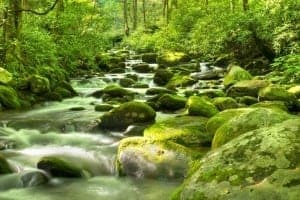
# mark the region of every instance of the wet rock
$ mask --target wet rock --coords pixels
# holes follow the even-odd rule
[[[68,110],[72,111],[82,111],[87,109],[84,107],[79,106],[77,107],[73,107]]]
[[[45,171],[55,177],[60,177],[77,178],[84,177],[83,171],[72,163],[65,160],[64,159],[52,156],[48,156],[50,157],[45,157],[41,158],[39,162],[37,164],[37,168]]]
[[[145,83],[136,83],[132,85],[131,88],[149,88],[149,85]]]
[[[223,83],[226,88],[230,87],[230,86],[235,84],[236,83],[240,81],[247,80],[251,80],[252,78],[251,74],[249,72],[242,68],[236,65],[232,65],[231,67],[230,65],[230,70],[226,76],[225,77]]]
[[[48,79],[44,77],[37,75],[33,75],[30,79],[30,87],[31,91],[35,94],[42,94],[46,93],[50,91],[50,83]]]
[[[233,97],[250,96],[254,97],[258,97],[258,93],[260,89],[267,87],[270,83],[268,81],[262,80],[246,80],[244,81],[240,81],[236,83],[227,90],[227,96]]]
[[[202,72],[196,72],[191,74],[191,76],[193,79],[200,80],[209,80],[216,79],[220,78],[220,72],[219,72],[216,70],[208,70],[210,71]]]
[[[8,163],[4,157],[0,154],[0,175],[3,174],[13,173],[12,172],[12,171]]]
[[[151,68],[149,64],[145,63],[140,63],[142,64],[136,64],[132,66],[132,69],[137,72],[140,73],[148,73],[152,72],[153,69]]]
[[[153,80],[155,84],[159,85],[157,86],[162,86],[166,85],[169,81],[174,75],[172,71],[163,69],[159,69],[155,72]]]
[[[162,122],[157,122],[148,128],[144,132],[144,137],[154,140],[161,141],[170,141],[189,147],[197,147],[210,146],[213,137],[207,133],[206,128],[207,118],[203,117],[191,116],[179,116],[175,117],[161,121]]]
[[[138,81],[138,75],[136,74],[126,74],[126,76],[124,77],[131,79],[135,81]]]
[[[208,90],[200,91],[199,94],[199,96],[206,96],[210,98],[221,97],[225,97],[226,95],[223,90],[219,89],[210,89]]]
[[[156,63],[157,58],[157,54],[155,53],[144,53],[143,55],[142,53],[142,58],[143,62],[150,63]]]
[[[4,108],[11,109],[16,109],[21,107],[20,102],[17,94],[15,90],[12,88],[8,86],[0,85],[0,103]]]
[[[248,106],[253,104],[258,103],[258,99],[254,97],[248,96],[242,96],[244,97],[239,97],[235,98],[238,100],[238,103],[248,105]]]
[[[123,78],[119,80],[119,82],[120,86],[125,87],[131,87],[134,83],[135,85],[135,81],[133,79],[127,78]]]
[[[184,108],[187,100],[185,97],[178,96],[176,95],[167,94],[163,95],[159,98],[157,103],[158,103],[160,109],[162,110],[166,110],[175,111]]]
[[[123,135],[128,136],[142,136],[144,132],[144,130],[149,126],[147,125],[130,125],[130,127],[129,125],[125,131],[124,131]]]
[[[144,103],[140,102],[136,102],[132,101],[133,102],[128,102],[123,104],[118,107],[113,109],[109,112],[104,114],[101,118],[101,123],[100,121],[99,127],[105,129],[118,130],[122,130],[126,129],[129,125],[149,123],[151,123],[155,120],[156,114],[156,113],[151,107]]]
[[[188,167],[189,163],[193,157],[193,153],[188,149],[180,145],[170,142],[160,142],[147,139],[140,137],[133,137],[121,140],[118,151],[117,158],[117,171],[119,175],[124,176],[131,176],[139,178],[166,178],[170,179],[175,178],[181,178],[185,177]]]
[[[1,67],[0,68],[0,83],[3,84],[8,84],[12,81],[13,77],[13,75],[5,69]]]
[[[175,89],[177,87],[185,87],[190,86],[196,83],[197,81],[191,78],[190,76],[186,75],[181,75],[177,74],[176,76],[175,74],[167,84],[166,87],[169,89]]]
[[[125,102],[130,101],[134,99],[135,94],[133,91],[126,89],[123,88],[118,85],[112,84],[113,85],[109,85],[102,90],[102,100],[105,102],[113,101],[120,102]],[[98,92],[100,96],[101,92],[100,92]]]
[[[190,115],[198,116],[211,117],[219,112],[219,111],[215,105],[205,98],[204,97],[192,96],[188,99],[186,106],[188,115],[189,114]]]
[[[215,60],[214,65],[224,67],[228,66],[233,60],[233,58],[234,60],[233,55],[229,54],[224,54],[220,56]]]
[[[271,127],[267,127],[248,132],[234,139],[222,147],[204,156],[200,161],[196,162],[190,172],[191,174],[174,195],[172,199],[190,200],[194,199],[201,200],[208,200],[219,199],[223,200],[236,199],[295,199],[299,198],[295,186],[299,188],[299,173],[297,167],[300,163],[299,159],[300,153],[299,139],[300,123],[299,119],[293,119],[277,124]],[[273,183],[275,187],[271,189],[267,183]],[[283,191],[289,191],[292,193],[287,193]]]
[[[230,97],[216,97],[218,98],[214,98],[212,103],[221,111],[228,109],[236,108],[240,107],[239,106],[236,100]]]
[[[146,92],[145,94],[148,95],[155,95],[170,94],[175,94],[175,91],[171,90],[161,87],[156,87],[154,88],[149,88]]]
[[[125,73],[126,72],[124,68],[114,68],[110,70],[109,73],[113,73],[111,74],[118,73]]]
[[[251,105],[251,107],[255,108],[260,107],[264,108],[277,109],[282,110],[288,112],[288,109],[284,102],[280,101],[264,101]]]
[[[45,184],[49,181],[49,177],[47,177],[47,175],[41,171],[36,171],[37,170],[33,171],[26,171],[21,174],[20,179],[17,185],[20,187],[24,188],[31,187],[39,186]]]
[[[212,147],[217,148],[223,145],[228,142],[234,138],[247,132],[253,130],[264,127],[268,127],[272,126],[277,123],[279,123],[292,118],[293,116],[281,110],[277,110],[264,108],[254,108],[236,117],[235,117],[223,124],[216,132],[213,140]]]
[[[100,112],[109,111],[113,109],[115,107],[109,104],[100,104],[95,106],[95,111],[96,111]]]

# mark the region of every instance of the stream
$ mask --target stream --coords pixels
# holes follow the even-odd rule
[[[182,182],[178,180],[158,180],[138,179],[127,177],[117,177],[114,165],[119,141],[123,137],[122,133],[105,131],[91,131],[99,118],[104,112],[96,112],[94,109],[94,104],[101,103],[101,99],[97,99],[88,95],[112,83],[116,83],[127,74],[137,74],[139,82],[149,84],[149,87],[153,87],[153,73],[136,73],[131,70],[131,65],[143,62],[140,60],[128,60],[126,63],[126,73],[114,74],[97,75],[87,78],[80,78],[72,80],[72,85],[79,94],[79,96],[58,102],[46,102],[36,106],[32,109],[27,111],[12,111],[1,113],[0,118],[0,148],[1,152],[17,173],[0,176],[0,200],[50,200],[70,199],[74,200],[91,199],[97,199],[122,200],[126,199],[135,200],[150,200],[167,199]],[[54,155],[66,157],[83,166],[93,173],[84,178],[55,178],[51,177],[48,183],[36,186],[35,182],[39,182],[39,175],[33,176],[29,183],[26,180],[26,174],[37,171],[37,163],[41,157]],[[145,95],[146,89],[134,89],[130,88],[139,94],[135,100],[143,101],[147,99]],[[157,112],[157,121],[173,115]],[[205,64],[200,64],[200,69],[205,68]],[[151,67],[156,68],[157,64],[150,64]]]

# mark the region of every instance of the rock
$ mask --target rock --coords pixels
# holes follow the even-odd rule
[[[109,104],[100,104],[95,106],[95,111],[96,111],[100,112],[109,111],[113,109],[115,107]]]
[[[216,131],[224,124],[230,120],[235,117],[237,117],[246,112],[250,110],[247,108],[240,108],[238,109],[229,109],[218,113],[209,119],[206,125],[206,128],[207,132],[212,136],[210,137],[214,137]]]
[[[226,76],[225,77],[223,83],[226,88],[230,87],[230,86],[235,84],[236,83],[240,81],[247,80],[251,80],[252,78],[251,74],[249,72],[242,68],[236,65],[232,65],[231,67],[230,65],[230,70]]]
[[[180,52],[165,52],[157,57],[157,63],[161,65],[169,67],[170,66],[174,66],[182,63],[186,63],[190,61],[191,59],[187,54]]]
[[[142,54],[142,61],[148,63],[156,63],[157,58],[157,54],[155,53],[146,53]]]
[[[170,179],[175,178],[181,178],[185,177],[188,167],[190,161],[192,161],[193,156],[192,152],[188,149],[180,145],[170,142],[162,142],[150,140],[142,137],[132,137],[121,140],[118,150],[117,159],[117,171],[120,176],[131,176],[139,178],[166,178]]]
[[[136,64],[132,66],[132,69],[137,72],[140,73],[148,73],[152,72],[153,69],[151,68],[149,64],[145,63],[140,63],[142,64]]]
[[[254,97],[248,96],[242,96],[244,97],[239,97],[235,98],[238,100],[238,103],[248,105],[248,106],[253,104],[258,103],[258,99]]]
[[[208,70],[210,71],[200,72],[196,72],[191,74],[191,78],[195,79],[196,80],[211,80],[220,78],[220,72],[216,70]]]
[[[131,88],[149,88],[149,85],[145,83],[136,83],[132,85]]]
[[[208,90],[200,91],[199,94],[199,96],[206,96],[210,98],[221,97],[225,97],[226,95],[223,90],[219,89],[210,89]]]
[[[119,82],[120,86],[125,87],[131,87],[134,83],[135,85],[135,81],[133,79],[127,78],[123,78],[119,80]]]
[[[59,87],[55,88],[53,92],[51,92],[60,97],[60,99],[66,98],[70,98],[74,96],[74,94],[72,94],[72,92],[67,89],[66,89],[62,87]]]
[[[300,162],[300,150],[299,143],[300,119],[293,119],[277,124],[271,127],[267,127],[248,132],[232,140],[220,148],[207,154],[199,161],[194,163],[194,167],[189,171],[190,175],[173,196],[172,200],[216,200],[214,199],[226,200],[247,199],[245,200],[256,199],[261,200],[266,199],[287,199],[296,200],[299,196],[299,174],[298,170]],[[273,188],[273,192],[267,190],[270,188],[268,182],[279,183]],[[292,193],[285,192],[281,193],[282,198],[277,197],[282,190],[282,185],[285,185],[285,191],[291,191]],[[262,195],[256,195],[259,191]],[[251,196],[246,195],[255,195]]]
[[[13,77],[13,75],[5,69],[1,67],[0,68],[0,82],[1,84],[5,84],[5,85],[10,83],[12,81]]]
[[[298,85],[296,86],[292,87],[287,91],[293,94],[299,99],[300,99],[300,85]]]
[[[44,157],[40,159],[37,164],[37,168],[45,171],[55,177],[59,177],[76,178],[84,177],[83,171],[79,168],[78,167],[73,165],[75,163],[69,162],[61,158],[56,157],[52,156],[48,156],[50,157]]]
[[[283,87],[277,86],[273,85],[275,86],[269,86],[264,88],[259,91],[259,101],[282,101],[286,103],[288,107],[295,105],[297,100],[295,95],[291,93],[290,93],[285,89]]]
[[[155,84],[157,84],[159,86],[163,86],[167,84],[171,79],[174,75],[171,71],[163,69],[159,69],[155,72],[153,80]]]
[[[184,108],[187,100],[185,97],[177,96],[178,95],[165,94],[159,98],[157,103],[158,103],[160,109],[162,110],[166,110],[175,111]]]
[[[156,114],[156,113],[151,107],[144,103],[140,102],[136,102],[132,101],[133,102],[128,102],[123,104],[118,107],[113,109],[109,112],[104,114],[101,118],[101,123],[100,121],[99,127],[104,129],[119,130],[125,130],[129,125],[142,124],[147,124],[151,123],[155,120]]]
[[[128,136],[142,136],[144,132],[144,130],[149,126],[147,125],[130,125],[130,127],[129,125],[125,131],[124,131],[123,135]]]
[[[178,75],[174,75],[169,81],[166,86],[169,89],[175,89],[177,87],[185,87],[190,86],[196,83],[197,81],[193,79],[189,76],[185,75],[181,75],[177,74]]]
[[[232,61],[234,59],[233,56],[234,55],[228,54],[224,54],[220,56],[215,60],[214,65],[224,67],[228,66]]]
[[[148,128],[144,132],[144,137],[153,140],[160,141],[158,140],[165,141],[171,141],[175,143],[180,144],[187,147],[197,147],[210,146],[212,141],[213,137],[207,134],[206,128],[207,118],[203,117],[193,116],[181,116],[179,117],[175,117],[161,121],[162,122],[157,122]]]
[[[146,92],[145,94],[148,95],[156,95],[171,94],[175,94],[175,91],[171,90],[161,87],[156,87],[154,88],[149,88]]]
[[[12,171],[8,163],[4,157],[0,154],[0,175],[3,174],[7,174],[12,173]]]
[[[136,74],[126,74],[125,77],[131,79],[135,81],[138,81],[138,75]]]
[[[23,188],[34,187],[39,186],[45,184],[49,181],[49,177],[47,177],[47,175],[41,171],[33,170],[35,171],[26,171],[21,174],[20,179],[18,182],[17,186]]]
[[[238,116],[233,118],[222,125],[216,132],[213,140],[212,147],[214,149],[220,147],[234,138],[247,132],[260,128],[265,127],[269,127],[277,123],[279,123],[292,118],[293,117],[284,111],[264,108],[255,108],[248,111]]]
[[[187,109],[187,113],[190,115],[198,116],[211,117],[219,112],[215,105],[203,97],[194,96],[190,96],[188,100],[186,106]]]
[[[30,79],[30,88],[33,93],[37,94],[41,95],[39,94],[44,94],[49,92],[50,90],[50,84],[48,79],[44,77],[37,75],[33,75]]]
[[[288,109],[284,102],[280,101],[264,101],[251,105],[252,108],[256,108],[260,107],[264,108],[277,109],[282,110],[288,112]]]
[[[97,92],[99,93],[99,96],[102,92],[102,98],[103,102],[115,101],[118,102],[125,102],[130,101],[134,99],[135,93],[130,90],[125,89],[121,87],[118,85],[117,85],[114,84],[106,86],[101,92]],[[93,96],[96,96],[94,92]]]
[[[111,74],[118,73],[116,74],[120,73],[124,73],[127,71],[123,68],[114,68],[110,70],[109,69],[109,73],[113,73]]]
[[[227,96],[233,97],[250,96],[254,97],[258,97],[258,93],[260,89],[267,87],[270,83],[268,81],[262,80],[243,80],[245,81],[240,81],[231,86],[227,91]]]
[[[234,108],[238,108],[239,106],[236,100],[230,97],[216,97],[218,98],[214,98],[212,103],[221,111]]]
[[[72,111],[82,111],[87,109],[85,107],[77,106],[78,107],[73,107],[68,110]]]
[[[8,86],[0,85],[0,103],[4,108],[11,109],[17,109],[21,107],[20,101],[16,92],[14,89]]]

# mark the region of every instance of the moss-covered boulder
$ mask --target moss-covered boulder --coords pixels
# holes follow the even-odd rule
[[[121,140],[118,150],[117,159],[117,166],[116,166],[118,174],[122,176],[131,176],[139,178],[181,178],[185,177],[189,164],[192,160],[194,155],[190,150],[180,145],[171,142],[163,141],[157,141],[151,140],[141,137],[132,137],[125,139]]]
[[[185,146],[190,147],[210,146],[213,137],[207,134],[206,128],[207,118],[203,117],[193,116],[178,116],[180,117],[175,117],[159,122],[157,122],[148,128],[144,132],[144,137],[155,140],[165,140],[174,142]]]
[[[157,102],[158,105],[161,110],[166,110],[175,111],[184,108],[187,100],[185,97],[177,96],[178,95],[165,94],[160,97]]]
[[[150,66],[149,64],[145,63],[139,63],[141,64],[136,64],[132,66],[132,69],[137,72],[140,73],[149,73],[153,71],[153,70]]]
[[[3,174],[13,173],[12,172],[12,171],[8,163],[4,157],[0,154],[0,175]]]
[[[159,55],[158,55],[157,59],[157,63],[164,66],[174,66],[182,63],[186,63],[190,61],[191,59],[187,54],[180,52],[165,52]]]
[[[101,92],[102,98],[102,100],[105,102],[111,101],[124,102],[130,101],[134,99],[135,94],[133,91],[123,88],[118,85],[114,84],[106,86]]]
[[[220,89],[211,89],[209,90],[200,91],[198,95],[199,96],[205,96],[210,98],[221,97],[225,97],[226,95],[224,91]]]
[[[8,86],[0,85],[0,103],[4,108],[11,109],[16,109],[20,108],[21,105],[17,94],[15,90],[12,88]]]
[[[254,108],[238,116],[233,118],[221,126],[216,132],[213,140],[212,147],[217,148],[223,145],[231,140],[236,137],[249,131],[264,127],[269,127],[277,123],[279,123],[292,118],[292,116],[285,112],[281,110],[270,109],[264,108]]]
[[[234,97],[250,96],[254,97],[258,97],[258,94],[259,90],[263,88],[268,86],[270,84],[268,81],[262,80],[243,80],[245,81],[240,81],[231,86],[227,91],[227,96]]]
[[[37,75],[33,75],[30,79],[30,90],[35,94],[39,94],[37,95],[48,93],[50,90],[50,83],[48,79],[44,77]]]
[[[189,114],[190,115],[198,116],[211,117],[218,113],[219,111],[216,106],[204,97],[192,96],[188,99],[186,106],[188,115]]]
[[[136,81],[130,78],[123,78],[119,80],[119,82],[120,86],[125,87],[130,87],[136,83]]]
[[[296,200],[299,196],[294,189],[292,194],[283,193],[284,198],[274,198],[279,190],[275,193],[269,192],[263,196],[255,196],[259,198],[250,198],[246,196],[240,196],[247,187],[254,186],[251,190],[268,189],[262,186],[273,177],[273,181],[282,182],[287,189],[291,188],[295,186],[299,186],[297,171],[293,173],[294,179],[290,177],[288,178],[286,173],[281,173],[283,169],[294,169],[300,165],[300,148],[299,143],[300,119],[293,119],[277,124],[271,127],[267,127],[248,132],[234,139],[220,148],[204,156],[200,161],[196,162],[190,172],[190,176],[186,180],[173,196],[172,200],[213,200],[217,199],[221,200],[252,199],[291,199]],[[294,198],[286,198],[292,196],[293,194]],[[232,196],[232,193],[239,196]]]
[[[163,69],[159,69],[155,72],[153,80],[155,84],[157,84],[159,86],[163,86],[167,84],[171,79],[174,75],[174,73],[169,70]]]
[[[248,96],[244,96],[242,97],[238,97],[236,98],[238,102],[238,103],[246,105],[248,105],[248,106],[253,104],[258,103],[258,98],[256,97]]]
[[[292,87],[287,91],[293,94],[299,99],[300,97],[300,85],[295,86]]]
[[[1,67],[0,68],[0,83],[3,84],[8,84],[12,81],[13,77],[13,75],[5,69]]]
[[[158,55],[155,53],[145,53],[140,57],[142,57],[142,61],[148,63],[156,63],[157,57]]]
[[[239,106],[236,100],[230,97],[216,97],[218,98],[214,98],[212,103],[221,111],[228,109],[236,108],[240,107]]]
[[[216,131],[224,124],[230,120],[235,117],[237,117],[243,113],[250,110],[251,109],[245,108],[240,108],[238,109],[229,109],[218,113],[209,119],[206,125],[206,129],[207,131],[210,135],[210,137],[214,137]]]
[[[149,95],[156,95],[171,94],[175,94],[175,91],[171,90],[161,87],[153,87],[155,88],[151,88],[147,89],[146,93],[144,94]]]
[[[148,105],[144,103],[132,101],[133,102],[128,102],[123,104],[118,107],[115,108],[101,116],[101,122],[99,123],[99,127],[104,129],[117,130],[124,130],[130,125],[137,124],[150,123],[154,122],[156,116],[156,112]]]
[[[44,157],[39,160],[37,164],[37,168],[45,171],[55,177],[62,177],[75,178],[84,177],[83,169],[82,171],[78,166],[74,166],[74,163],[70,162],[67,161],[61,158],[53,156],[48,156],[50,157]]]
[[[95,105],[95,111],[101,112],[108,111],[112,110],[114,107],[113,105],[107,104],[97,104],[99,105]]]
[[[263,102],[259,102],[250,106],[250,107],[255,108],[261,107],[265,108],[276,109],[282,110],[287,112],[288,110],[288,109],[285,103],[281,101],[261,101]]]
[[[289,106],[293,106],[296,102],[296,96],[293,94],[289,92],[284,88],[280,86],[272,85],[274,86],[269,86],[264,88],[259,91],[259,101],[282,101],[286,103],[288,107]]]
[[[190,86],[196,83],[197,81],[189,76],[188,75],[184,75],[176,74],[178,75],[174,75],[169,81],[166,86],[166,87],[170,89],[174,89],[178,87],[185,87]]]
[[[228,73],[225,77],[223,83],[226,88],[227,88],[232,85],[240,81],[247,80],[251,80],[252,78],[251,74],[249,72],[242,68],[236,65],[232,65],[231,67],[230,65],[230,71]]]

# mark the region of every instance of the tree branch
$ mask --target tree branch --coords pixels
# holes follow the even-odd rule
[[[54,4],[48,9],[46,11],[40,12],[34,10],[28,9],[23,9],[17,11],[21,12],[27,12],[37,15],[46,15],[51,11],[54,9],[57,4],[59,0],[55,0]]]

